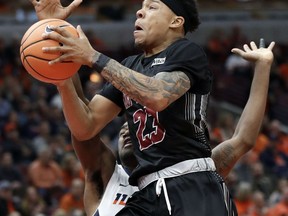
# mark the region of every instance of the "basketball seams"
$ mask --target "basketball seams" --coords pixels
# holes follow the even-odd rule
[[[68,77],[67,78],[57,79],[51,77],[45,76],[34,69],[29,62],[30,61],[26,61],[28,60],[24,57],[24,60],[27,65],[28,63],[28,65],[33,71],[35,73],[39,76],[49,80],[58,81],[66,80]],[[42,80],[39,81],[47,82],[48,81]],[[33,74],[28,73],[31,75]]]
[[[33,55],[24,55],[23,53],[24,59],[25,59],[29,57],[33,57],[33,58],[41,60],[46,61],[48,62],[52,60],[53,59],[47,59],[43,58]],[[71,61],[63,61],[60,63],[74,63]]]
[[[21,55],[23,53],[25,55],[24,51],[31,46],[43,41],[50,40],[48,39],[42,39],[37,41],[36,41],[27,45],[26,47],[21,49]]]

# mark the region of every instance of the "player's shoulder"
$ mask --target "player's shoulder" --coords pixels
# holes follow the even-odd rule
[[[203,47],[198,44],[187,38],[182,38],[176,41],[172,44],[171,45],[168,49],[173,50],[185,50],[185,52],[200,52],[204,54],[205,54]]]

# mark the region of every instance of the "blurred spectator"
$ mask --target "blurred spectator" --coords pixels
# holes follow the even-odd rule
[[[212,139],[214,143],[220,143],[226,140],[231,137],[234,133],[235,125],[235,119],[232,113],[230,112],[222,112],[217,120],[217,124],[213,129],[211,135],[211,141]]]
[[[253,201],[252,200],[252,187],[250,183],[244,182],[240,182],[240,183],[237,188],[234,199],[235,199],[235,204],[237,208],[239,216],[247,216],[249,212],[250,208],[252,208]]]
[[[234,169],[236,172],[238,176],[238,179],[241,183],[241,181],[251,183],[252,185],[253,180],[252,169],[252,165],[255,161],[254,160],[255,158],[253,152],[249,151],[244,155],[242,157],[238,162],[235,167]]]
[[[67,216],[69,215],[65,212],[66,211],[60,208],[57,209],[53,212],[52,216]]]
[[[58,135],[53,135],[51,139],[49,139],[48,145],[52,153],[53,157],[53,158],[57,163],[61,164],[64,154],[65,156],[66,151],[69,151],[69,146],[67,143],[67,141],[63,134],[56,134]]]
[[[0,169],[0,181],[5,180],[9,181],[11,183],[11,187],[16,188],[20,187],[22,185],[23,181],[23,179],[21,173],[18,168],[13,162],[13,160],[12,156],[10,152],[5,152],[1,154]]]
[[[283,192],[281,199],[281,201],[275,205],[268,209],[267,215],[265,216],[284,216],[288,215],[288,187],[286,187]]]
[[[73,211],[78,210],[78,209],[82,211],[84,210],[83,194],[84,192],[84,181],[81,179],[76,179],[78,178],[74,179],[73,179],[70,191],[63,195],[60,200],[60,208],[65,210],[68,215],[72,215]]]
[[[25,123],[21,129],[21,133],[23,137],[31,140],[35,138],[38,134],[39,133],[38,130],[39,130],[38,128],[41,122],[41,118],[39,114],[37,109],[33,106],[31,106],[27,111],[26,115],[27,119],[26,123]],[[33,102],[31,101],[29,102],[33,104]]]
[[[230,33],[226,39],[226,46],[228,47],[229,53],[231,49],[238,46],[242,46],[241,47],[248,42],[249,42],[245,34],[242,32],[241,27],[237,26],[233,26],[230,30]]]
[[[4,135],[7,131],[8,132],[12,130],[19,130],[18,119],[18,115],[16,111],[15,110],[11,110],[8,115],[7,118],[6,123],[4,123],[3,128]]]
[[[7,216],[22,216],[18,211],[14,211],[12,212]]]
[[[254,191],[258,191],[262,192],[265,197],[266,200],[272,192],[274,188],[273,182],[271,177],[267,175],[264,171],[262,163],[258,161],[259,162],[253,163],[251,165],[252,169],[252,173],[253,179],[252,186]]]
[[[236,193],[239,182],[237,173],[236,172],[233,168],[227,176],[225,180],[226,185],[229,190],[232,197],[234,198]]]
[[[268,201],[268,206],[273,206],[281,201],[282,195],[284,192],[285,188],[288,188],[288,180],[284,178],[279,178],[281,179],[277,179],[276,187],[272,193],[270,195]]]
[[[228,49],[227,51],[225,48],[225,41],[224,43],[225,38],[222,36],[225,35],[225,34],[222,29],[216,28],[218,29],[213,30],[211,34],[208,39],[206,47],[206,52],[207,54],[212,67],[215,68],[223,67],[223,63],[224,63],[227,56]]]
[[[0,215],[6,216],[7,215],[15,211],[15,206],[13,200],[13,194],[11,186],[9,182],[5,180],[0,182]]]
[[[270,141],[267,135],[266,134],[266,125],[270,123],[266,116],[263,121],[262,126],[261,128],[255,144],[252,150],[258,157],[259,159],[259,156],[266,148],[269,144]]]
[[[265,216],[266,213],[268,209],[267,206],[264,194],[261,192],[256,190],[253,194],[252,197],[252,204],[249,210],[248,216]]]
[[[48,121],[43,121],[39,123],[38,134],[37,136],[33,138],[32,142],[35,152],[36,150],[37,155],[38,153],[43,151],[48,148],[49,145],[48,144],[50,139],[52,138],[50,133],[51,129],[50,125]]]
[[[271,123],[269,129],[268,127],[267,135],[270,141],[270,142],[266,149],[261,153],[260,158],[261,161],[265,167],[267,171],[279,177],[288,177],[288,138],[287,134],[283,133],[281,130],[281,125],[279,121],[278,120],[275,120],[271,121]]]
[[[17,164],[22,163],[20,162],[25,161],[25,149],[27,146],[26,141],[22,139],[21,138],[17,129],[10,129],[7,131],[5,131],[4,138],[5,138],[2,144],[2,151],[5,152],[10,152],[12,156],[14,162]]]
[[[69,189],[71,187],[72,183],[76,177],[77,178],[81,179],[84,181],[85,178],[83,170],[77,158],[74,153],[70,152],[64,155],[62,162],[63,178],[65,188]]]
[[[38,214],[43,213],[45,212],[45,208],[46,206],[44,201],[40,195],[38,193],[35,187],[31,186],[28,186],[26,189],[25,194],[21,202],[21,210],[22,216],[38,216]]]
[[[51,150],[49,148],[44,150],[38,154],[38,158],[29,165],[28,170],[28,176],[33,186],[35,186],[40,194],[44,199],[48,205],[52,205],[54,200],[58,198],[59,192],[60,194],[63,190],[63,180],[62,171],[60,165],[55,162],[52,158]]]
[[[2,123],[2,125],[5,121],[7,117],[12,109],[12,107],[8,100],[6,99],[1,95],[0,96],[0,120]]]

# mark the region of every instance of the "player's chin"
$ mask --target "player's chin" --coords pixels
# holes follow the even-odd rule
[[[140,49],[144,47],[144,42],[143,44],[142,40],[135,38],[134,43],[134,44],[136,48],[140,48]]]

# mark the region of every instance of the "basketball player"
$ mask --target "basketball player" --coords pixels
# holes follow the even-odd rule
[[[128,121],[131,138],[138,164],[129,178],[130,185],[138,185],[140,191],[135,193],[122,210],[116,215],[190,215],[192,211],[197,215],[230,215],[225,202],[221,179],[215,172],[215,166],[211,156],[211,151],[205,116],[211,87],[212,74],[209,70],[206,56],[201,48],[184,37],[187,32],[195,30],[199,24],[197,8],[194,1],[182,0],[177,1],[165,0],[144,0],[142,7],[137,13],[134,35],[136,45],[143,49],[143,54],[126,58],[121,64],[100,53],[93,49],[80,27],[78,27],[79,38],[72,37],[65,29],[49,26],[55,31],[42,37],[59,41],[63,46],[42,48],[46,52],[51,53],[60,52],[64,54],[49,63],[53,64],[62,61],[73,61],[90,66],[102,74],[104,78],[112,84],[105,87],[100,95],[96,95],[87,106],[79,100],[71,79],[56,84],[62,99],[64,113],[70,129],[74,136],[79,140],[86,140],[94,136],[121,111],[125,111]],[[273,56],[271,51],[273,44],[267,49],[269,55],[265,56],[265,61],[261,61],[257,58],[257,69],[269,69]],[[253,53],[258,52],[255,43],[251,43],[251,48],[244,46],[246,52],[251,49]]]
[[[119,156],[122,166],[115,163],[117,158],[106,145],[104,145],[98,135],[90,140],[81,142],[73,138],[73,142],[74,149],[85,171],[85,191],[84,198],[86,214],[94,216],[109,216],[114,215],[123,208],[127,200],[137,189],[137,187],[129,186],[128,181],[129,174],[136,166],[137,162],[133,152],[133,148],[130,139],[127,122],[122,127],[119,134],[119,141],[118,146]],[[234,135],[230,139],[223,142],[218,145],[212,151],[212,158],[215,163],[217,171],[224,179],[240,157],[250,150],[254,146],[262,120],[264,115],[269,81],[269,69],[261,71],[257,70],[257,64],[256,66],[254,76],[248,101],[238,122]],[[235,50],[233,51],[246,59],[255,61],[259,56],[270,50],[272,50],[272,43],[268,49],[261,48],[255,51],[248,51]],[[80,98],[87,103],[87,100],[85,99],[79,81],[75,85],[79,91],[77,91]]]

